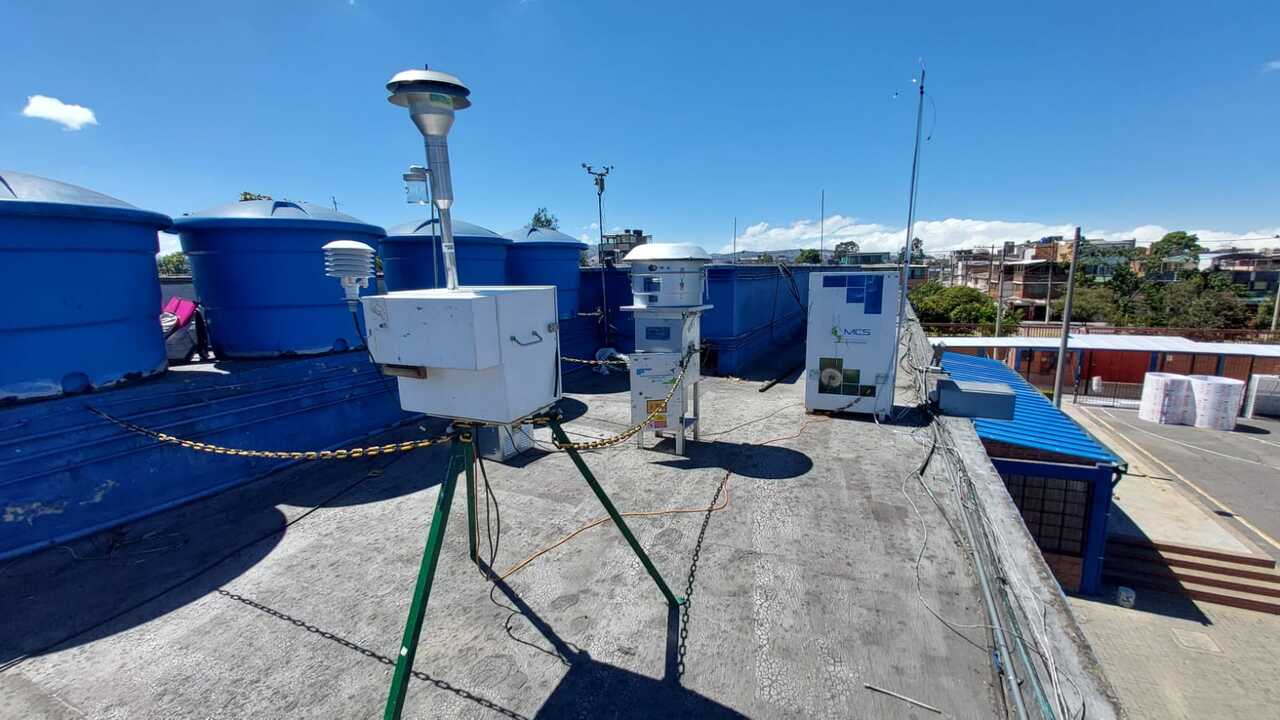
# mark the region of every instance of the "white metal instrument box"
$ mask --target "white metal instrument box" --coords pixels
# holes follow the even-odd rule
[[[661,403],[667,396],[680,372],[679,364],[684,354],[676,352],[652,352],[648,353],[636,353],[629,356],[631,384],[631,409],[632,423],[639,423],[655,410],[661,408]],[[645,429],[662,431],[677,427],[677,419],[685,416],[685,390],[699,379],[699,360],[696,353],[690,357],[683,381],[665,408],[646,425]]]
[[[361,298],[368,335],[368,348],[375,361],[397,376],[401,406],[406,410],[440,417],[489,423],[511,423],[551,404],[562,396],[555,286],[478,286],[444,289],[402,291]]]
[[[899,278],[896,272],[811,273],[806,344],[805,409],[877,414],[883,418],[892,410],[894,390],[893,366],[897,339],[897,317]]]

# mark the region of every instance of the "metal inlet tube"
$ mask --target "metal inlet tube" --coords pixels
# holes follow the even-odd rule
[[[432,201],[439,211],[441,250],[445,267],[446,285],[447,289],[456,289],[459,285],[450,210],[453,200],[447,138],[441,135],[426,135],[426,154],[429,171]]]

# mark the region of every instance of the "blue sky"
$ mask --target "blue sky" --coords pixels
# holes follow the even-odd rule
[[[820,190],[826,189],[826,239],[858,239],[866,248],[901,243],[915,106],[912,82],[920,56],[927,62],[929,89],[918,228],[928,250],[1036,237],[1080,224],[1091,235],[1153,239],[1167,229],[1194,229],[1214,238],[1280,233],[1280,3],[940,3],[557,2],[552,0],[400,3],[383,0],[224,2],[8,3],[0,29],[6,60],[0,79],[0,167],[71,181],[174,216],[230,201],[242,190],[322,203],[335,195],[342,210],[375,224],[392,225],[420,215],[404,202],[399,174],[408,163],[422,163],[420,138],[403,111],[386,103],[383,84],[395,71],[425,63],[458,76],[472,88],[474,106],[460,114],[451,138],[457,216],[505,233],[545,204],[570,234],[594,233],[595,194],[581,162],[614,164],[606,199],[606,227],[643,227],[661,241],[696,242],[715,252],[729,244],[736,215],[743,249],[817,246]],[[92,117],[38,99],[33,114],[59,117],[81,129],[22,113],[37,94],[92,111]]]

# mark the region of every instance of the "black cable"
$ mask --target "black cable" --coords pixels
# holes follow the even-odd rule
[[[357,311],[352,304],[350,311],[352,316],[357,338],[362,342],[367,357],[381,381],[383,388],[398,405],[399,401],[398,393],[389,385],[387,376],[383,375],[371,353],[367,339],[362,332]]]

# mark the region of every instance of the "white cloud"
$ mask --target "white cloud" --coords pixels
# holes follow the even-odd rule
[[[591,242],[591,238],[589,237],[587,233],[583,232],[578,237],[579,240],[583,242]]]
[[[1265,63],[1262,67],[1263,72],[1280,71],[1280,59],[1278,59]]]
[[[749,226],[738,237],[737,250],[751,252],[819,247],[820,241],[828,251],[837,243],[852,240],[864,251],[891,251],[901,249],[905,239],[904,228],[872,223],[859,222],[857,218],[837,214],[827,217],[822,229],[817,219],[799,219],[786,226],[774,227],[763,221]],[[1019,221],[949,218],[941,220],[922,220],[915,223],[915,235],[923,240],[926,252],[935,253],[968,247],[1000,246],[1005,242],[1021,242],[1056,235],[1070,237],[1074,231],[1074,225]],[[1141,246],[1158,240],[1172,229],[1150,224],[1120,231],[1084,228],[1084,236],[1097,239],[1136,239]],[[1242,238],[1271,237],[1280,233],[1279,227],[1238,233],[1208,229],[1190,229],[1204,241],[1228,241]],[[1280,245],[1280,241],[1273,239],[1241,242],[1240,247]],[[718,249],[722,253],[733,252],[732,242]],[[820,239],[825,229],[825,241]]]
[[[28,96],[27,103],[22,112],[23,116],[48,120],[61,124],[66,130],[77,131],[86,125],[98,125],[94,111],[89,108],[79,105],[65,103],[57,98],[41,95]]]

